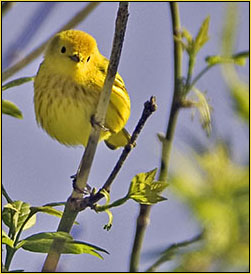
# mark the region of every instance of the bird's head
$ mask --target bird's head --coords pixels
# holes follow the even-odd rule
[[[95,39],[90,35],[82,31],[74,30],[67,30],[59,33],[54,36],[49,43],[45,53],[45,62],[49,63],[49,66],[57,72],[68,75],[76,74],[77,70],[81,70],[82,74],[90,65],[93,61],[99,54],[99,53]]]

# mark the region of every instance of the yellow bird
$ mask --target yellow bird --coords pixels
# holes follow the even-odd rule
[[[53,138],[65,145],[70,146],[82,145],[86,147],[91,130],[91,118],[95,113],[100,94],[103,88],[104,82],[107,72],[109,61],[99,52],[96,41],[92,36],[82,31],[74,30],[67,30],[59,33],[54,36],[49,43],[45,52],[44,60],[40,66],[34,82],[34,104],[37,123]],[[130,99],[126,90],[124,82],[120,75],[117,73],[113,86],[104,126],[109,130],[101,131],[100,140],[105,140],[106,144],[112,149],[124,146],[128,143],[130,136],[124,128],[130,114]]]

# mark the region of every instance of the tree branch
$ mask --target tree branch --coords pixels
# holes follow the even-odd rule
[[[49,39],[44,42],[25,57],[14,65],[2,73],[2,80],[3,82],[30,63],[40,55],[44,50],[47,44],[47,42],[56,34],[53,34]],[[57,32],[64,30],[70,29],[74,27],[87,17],[97,6],[100,2],[92,2],[94,3],[90,3],[73,17],[72,19],[61,28]]]
[[[105,121],[105,116],[108,106],[110,100],[110,96],[112,89],[113,83],[115,79],[122,48],[126,27],[128,16],[128,2],[122,3],[121,1],[116,21],[116,26],[114,38],[113,43],[113,48],[110,59],[107,76],[105,80],[104,86],[99,101],[94,119],[100,124],[103,125]],[[88,154],[89,148],[91,145],[93,148],[93,150],[96,150],[96,146],[98,142],[100,134],[101,129],[100,125],[96,127],[93,127],[86,150],[86,152],[83,157],[77,174],[76,187],[81,190],[85,189],[87,183],[87,179],[89,174],[92,160],[94,155]],[[75,198],[75,194],[73,192],[72,198]]]
[[[146,121],[155,110],[156,112],[157,107],[156,103],[156,99],[155,97],[151,97],[149,101],[147,101],[144,105],[144,109],[141,117],[133,133],[129,143],[124,149],[120,158],[113,170],[111,174],[105,183],[103,187],[106,191],[109,191],[112,182],[118,173],[123,163],[126,159],[128,155],[131,150],[135,145],[136,140],[140,133]]]
[[[5,198],[6,199],[8,203],[12,203],[13,201],[8,194],[3,185],[2,183],[2,193]]]
[[[2,16],[6,15],[7,12],[12,8],[15,3],[15,2],[6,1],[6,2],[1,3],[2,5],[1,9],[2,13]]]
[[[95,116],[96,121],[103,123],[110,97],[112,86],[115,78],[122,48],[126,27],[128,16],[128,2],[120,2],[116,22],[115,32],[109,66],[104,85],[103,90],[100,96]],[[85,152],[81,161],[76,181],[77,188],[84,189],[87,181],[99,138],[101,127],[93,127]],[[82,198],[83,195],[74,189],[66,204],[63,216],[58,227],[58,231],[68,232],[69,233],[77,216],[78,212],[75,208],[74,203],[78,199]],[[45,272],[55,272],[64,244],[64,242],[55,240],[53,243],[45,261],[42,271]]]
[[[179,103],[182,92],[182,59],[183,55],[181,43],[177,41],[181,39],[180,24],[180,20],[178,4],[177,2],[170,2],[171,15],[172,21],[173,36],[179,38],[174,40],[174,88],[173,97],[170,115],[165,138],[162,141],[162,148],[161,165],[159,179],[161,181],[167,181],[167,174],[171,151],[172,142],[176,125],[177,118],[180,107]],[[145,205],[140,205],[140,210],[139,215],[137,219],[137,224],[133,247],[132,250],[130,262],[130,272],[137,272],[139,268],[140,255],[145,233],[149,218],[151,206]]]
[[[136,141],[146,121],[154,111],[156,111],[157,107],[156,103],[156,99],[155,97],[151,97],[149,101],[145,102],[143,111],[140,119],[130,139],[129,143],[125,146],[119,159],[107,180],[106,181],[101,189],[94,195],[89,198],[87,196],[87,200],[82,202],[80,206],[80,210],[82,210],[86,207],[88,206],[92,208],[95,203],[99,201],[103,197],[102,190],[104,189],[109,192],[112,183],[119,172],[122,166],[132,149],[133,148],[135,147]]]

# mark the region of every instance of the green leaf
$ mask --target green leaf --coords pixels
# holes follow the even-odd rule
[[[128,194],[126,196],[113,202],[110,204],[101,205],[97,204],[95,206],[95,211],[97,212],[101,212],[105,211],[110,208],[121,206],[123,204],[129,199]]]
[[[180,39],[180,41],[176,36],[174,39],[179,42],[181,43],[183,50],[186,50],[190,56],[191,50],[192,52],[193,42],[193,38],[191,34],[187,29],[183,28],[182,31],[181,35],[182,39],[185,39],[186,41],[186,42]]]
[[[43,213],[44,213],[61,218],[63,216],[63,212],[59,210],[55,209],[52,206],[55,206],[60,206],[66,204],[61,202],[59,203],[51,203],[52,207],[48,205],[47,205],[40,207],[31,207],[31,210],[35,212],[36,213],[40,212]],[[74,221],[74,224],[78,225],[80,224],[76,221]]]
[[[65,202],[61,203],[63,202],[60,202],[56,203],[51,203],[51,207],[48,203],[48,205],[46,205],[39,207],[33,207],[29,208],[34,212],[37,213],[39,212],[44,213],[61,218],[63,216],[63,212],[59,210],[53,208],[52,206],[58,206],[65,205]],[[80,224],[76,221],[73,223],[78,225]]]
[[[23,78],[19,78],[11,81],[7,83],[2,86],[2,91],[6,90],[12,87],[18,86],[30,81],[33,81],[35,77],[21,77]]]
[[[140,173],[135,176],[132,181],[130,187],[129,191],[127,195],[130,198],[141,204],[146,204],[150,205],[156,203],[160,201],[166,200],[167,199],[159,195],[168,185],[167,183],[159,181],[154,181],[155,176],[157,171],[157,168],[153,170],[145,173]]]
[[[5,205],[4,204],[4,208],[12,210],[16,212],[18,212],[19,211],[16,206],[14,202],[10,203],[9,203]]]
[[[209,37],[208,33],[209,27],[210,17],[208,16],[203,22],[195,39],[194,44],[194,50],[196,54],[204,45],[209,39]]]
[[[60,240],[64,241],[64,246],[62,252],[64,254],[82,254],[84,253],[92,255],[97,257],[101,259],[103,259],[103,257],[97,251],[104,252],[108,254],[109,254],[107,251],[101,248],[91,244],[79,241],[74,241],[71,235],[67,233],[63,232],[46,232],[44,233],[39,233],[31,236],[19,242],[17,248],[22,248],[29,251],[33,252],[44,253],[48,253],[49,250],[53,241],[56,240]]]
[[[196,88],[193,88],[193,90],[196,95],[198,100],[194,105],[199,110],[200,116],[200,122],[202,126],[202,127],[206,132],[208,137],[211,133],[211,120],[210,107],[207,100],[205,96],[201,91]]]
[[[36,212],[40,212],[55,216],[61,218],[63,214],[63,212],[52,207],[48,206],[42,206],[40,207],[31,207],[30,209],[35,212],[38,213]]]
[[[210,56],[206,57],[206,61],[209,65],[224,64],[235,64],[240,66],[244,66],[246,64],[246,60],[249,56],[249,52],[242,52],[237,54],[236,54],[232,56],[220,56],[222,55]]]
[[[43,239],[47,239],[52,240],[59,239],[67,241],[69,241],[73,240],[73,238],[69,233],[58,231],[60,232],[43,232],[35,234],[32,235],[28,237],[21,241],[21,242],[30,241],[34,241]]]
[[[2,215],[3,221],[13,232],[13,233],[17,233],[23,224],[30,213],[30,205],[27,203],[22,202],[24,201],[15,201],[12,203],[6,204],[3,211]],[[23,229],[25,230],[33,226],[36,222],[36,217],[34,214],[27,222],[24,227]]]
[[[44,213],[55,216],[61,218],[63,216],[63,212],[59,210],[53,208],[53,207],[58,206],[62,206],[66,204],[65,202],[55,202],[53,203],[49,203],[40,207],[31,207],[31,210],[37,213],[38,212]],[[76,221],[73,223],[78,225],[80,224]]]
[[[185,38],[187,41],[188,45],[192,44],[193,43],[193,39],[192,35],[187,29],[183,28],[182,31],[182,38]]]
[[[51,202],[53,203],[49,203],[42,206],[44,207],[46,206],[50,207],[61,206],[65,206],[66,204],[66,202]]]
[[[10,101],[6,100],[2,100],[2,113],[8,115],[9,115],[16,118],[21,119],[23,118],[22,113],[16,105]]]
[[[203,22],[195,39],[194,40],[190,32],[184,28],[182,30],[182,38],[185,38],[186,42],[180,41],[178,42],[181,42],[183,49],[185,49],[190,57],[190,59],[194,59],[196,55],[199,51],[209,39],[209,37],[208,33],[209,27],[210,17],[207,17]]]
[[[13,244],[15,242],[11,239],[9,237],[6,232],[2,229],[2,244],[5,244],[13,248]]]

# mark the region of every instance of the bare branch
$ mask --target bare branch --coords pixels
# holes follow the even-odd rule
[[[120,2],[119,8],[116,21],[115,33],[113,42],[113,46],[107,74],[105,81],[103,90],[100,97],[95,116],[96,121],[102,122],[104,121],[110,97],[112,86],[114,81],[118,66],[125,33],[128,16],[128,2]],[[93,127],[85,152],[81,161],[79,170],[76,181],[77,188],[84,189],[87,181],[99,138],[101,127]],[[74,201],[76,201],[84,195],[75,190],[74,189],[66,204],[63,216],[58,227],[58,231],[68,232],[69,233],[76,218],[78,213],[74,205]],[[45,261],[42,271],[45,272],[55,272],[63,248],[64,242],[55,240],[52,245]]]
[[[88,206],[92,208],[94,204],[104,197],[102,193],[103,188],[104,189],[109,192],[110,190],[111,185],[119,172],[126,159],[131,151],[135,146],[136,140],[137,139],[145,124],[147,120],[151,115],[157,108],[156,102],[156,98],[155,97],[151,97],[149,101],[145,102],[143,111],[140,119],[136,126],[131,138],[129,142],[125,147],[119,159],[107,180],[106,181],[103,186],[95,195],[91,195],[90,197],[86,197],[84,200],[80,201],[79,205],[77,206],[78,210],[83,210]]]
[[[167,175],[172,144],[174,133],[176,127],[176,123],[180,107],[176,104],[180,99],[182,88],[181,90],[182,68],[182,47],[180,43],[175,39],[174,40],[174,90],[171,111],[165,138],[163,138],[162,147],[161,169],[160,170],[159,180],[163,181],[167,181]],[[145,205],[140,205],[140,211],[137,219],[137,223],[135,237],[131,255],[130,264],[130,272],[137,272],[139,267],[139,263],[142,245],[144,240],[144,237],[147,226],[151,208],[151,206]],[[178,2],[170,2],[171,15],[172,21],[173,36],[179,38],[181,34],[180,33],[180,20]]]
[[[54,33],[49,39],[44,42],[25,57],[17,63],[2,73],[2,79],[3,83],[5,81],[14,74],[23,68],[30,63],[40,55],[44,50],[48,41],[56,34]],[[61,28],[57,32],[64,30],[70,29],[74,27],[87,17],[92,11],[92,10],[96,8],[99,3],[100,2],[93,2],[91,3],[90,3],[78,13],[67,23]]]

